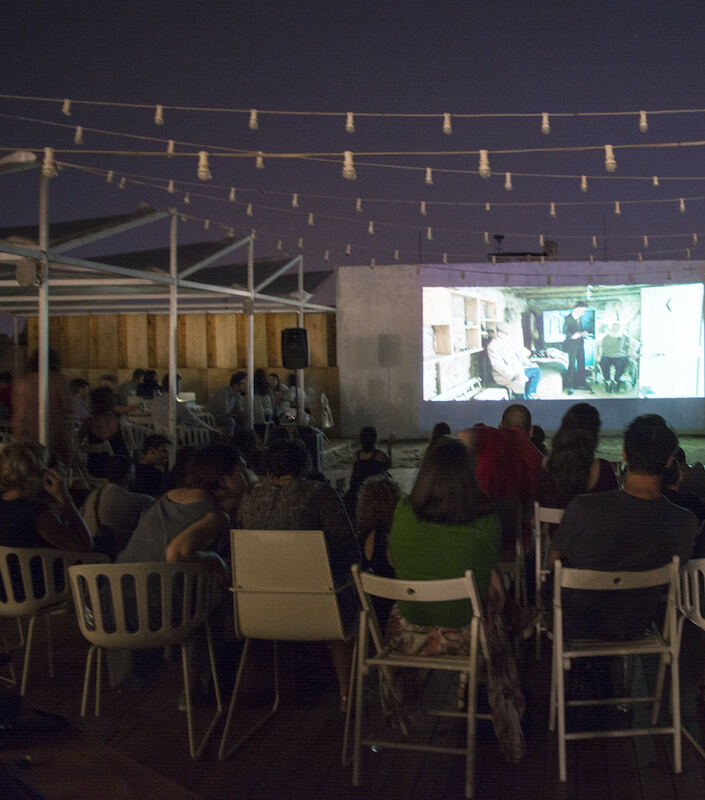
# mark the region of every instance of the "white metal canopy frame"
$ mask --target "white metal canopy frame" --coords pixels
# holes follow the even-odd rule
[[[17,262],[29,268],[30,288],[20,293],[18,279],[0,280],[0,311],[17,316],[37,313],[38,319],[39,386],[38,396],[39,440],[48,443],[48,362],[50,314],[116,312],[169,313],[169,375],[177,375],[177,313],[231,312],[247,314],[247,380],[249,400],[249,425],[253,426],[254,364],[254,313],[272,313],[295,308],[298,315],[298,326],[304,327],[304,312],[335,312],[334,308],[308,302],[304,287],[303,257],[299,254],[259,282],[255,282],[254,239],[252,235],[229,242],[200,260],[179,271],[178,227],[179,213],[174,209],[163,210],[145,209],[128,218],[49,247],[49,177],[40,172],[38,242],[20,243],[0,239],[0,262]],[[164,218],[169,220],[169,273],[134,269],[73,257],[66,252]],[[247,287],[222,286],[190,280],[190,276],[240,248],[247,248]],[[262,293],[267,286],[296,266],[298,274],[298,290],[295,297],[284,297]],[[177,381],[170,380],[169,436],[175,442],[176,397]],[[300,368],[296,371],[298,391],[298,419],[304,420],[304,373]],[[39,166],[22,162],[20,166],[0,167],[0,174]]]

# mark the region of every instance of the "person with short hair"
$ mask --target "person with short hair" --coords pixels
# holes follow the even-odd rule
[[[228,436],[232,436],[238,424],[244,424],[246,415],[245,388],[246,372],[238,371],[231,376],[229,384],[218,389],[211,395],[206,406],[206,410],[213,415],[217,427]]]
[[[585,388],[586,380],[584,341],[587,334],[582,325],[582,318],[587,309],[586,303],[582,301],[577,301],[572,310],[566,317],[563,324],[563,333],[565,337],[563,347],[568,356],[568,366],[564,378],[564,387],[568,395],[572,395],[575,388]]]
[[[683,564],[691,557],[698,527],[695,516],[689,511],[674,505],[661,494],[662,476],[672,460],[679,441],[663,418],[653,413],[636,417],[625,429],[623,455],[627,468],[622,490],[576,496],[566,507],[562,521],[556,531],[549,554],[550,565],[558,558],[567,566],[579,569],[640,571],[658,568],[669,562],[677,554]],[[567,634],[572,637],[620,639],[638,637],[661,615],[659,594],[650,590],[634,590],[627,593],[610,593],[600,597],[597,592],[576,590],[566,593],[564,600],[564,620]]]
[[[515,396],[531,399],[535,398],[540,375],[540,369],[529,361],[530,351],[524,347],[520,347],[513,341],[509,325],[501,321],[496,327],[495,334],[490,340],[487,346],[487,354],[492,370],[492,378],[498,385],[506,388]]]
[[[135,467],[132,491],[158,498],[166,490],[166,469],[169,458],[169,447],[171,443],[168,437],[160,434],[151,434],[144,439],[142,456]]]
[[[154,397],[151,402],[150,409],[153,424],[158,427],[167,428],[169,424],[169,407],[170,403],[169,382],[169,375],[165,374],[162,379],[162,394]],[[175,425],[193,428],[206,428],[210,430],[210,426],[197,417],[186,405],[177,398],[175,410]],[[181,376],[177,374],[176,394],[179,394],[181,386]]]
[[[74,378],[69,383],[69,390],[71,398],[71,419],[76,422],[82,422],[90,416],[91,412],[88,403],[88,399],[90,390],[88,381],[81,378]]]
[[[119,405],[128,405],[128,397],[133,397],[138,396],[138,388],[144,377],[145,371],[140,368],[133,370],[131,379],[124,381],[117,386],[116,391]]]

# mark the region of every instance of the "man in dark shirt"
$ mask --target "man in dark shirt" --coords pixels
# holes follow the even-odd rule
[[[583,329],[581,319],[586,310],[586,304],[579,300],[569,315],[564,319],[563,332],[565,336],[564,349],[568,356],[568,366],[565,376],[565,382],[564,387],[571,396],[575,388],[585,386],[586,380],[584,342],[586,333]]]
[[[662,476],[678,444],[677,438],[659,415],[650,414],[638,417],[630,423],[625,432],[623,454],[627,469],[623,490],[579,495],[567,506],[563,519],[556,532],[549,558],[550,564],[559,557],[564,565],[580,569],[615,571],[642,571],[660,567],[678,555],[683,563],[691,557],[697,530],[697,518],[689,511],[674,505],[661,494]],[[565,631],[570,638],[575,636],[616,639],[637,637],[662,616],[659,592],[650,589],[619,592],[566,591],[563,596]]]
[[[159,434],[153,434],[145,437],[143,455],[139,463],[135,467],[135,475],[131,491],[149,495],[158,498],[165,490],[166,476],[165,471],[168,461],[170,441],[167,437]]]

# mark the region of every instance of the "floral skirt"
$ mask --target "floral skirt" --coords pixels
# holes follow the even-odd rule
[[[480,678],[487,684],[489,705],[494,728],[501,752],[510,762],[516,763],[523,757],[525,750],[524,737],[520,722],[525,710],[525,700],[519,684],[517,668],[510,639],[502,615],[489,604],[486,610],[485,621],[489,660],[484,659],[479,647],[479,658]],[[385,642],[390,651],[417,656],[432,656],[443,655],[456,656],[469,654],[470,644],[470,625],[459,628],[446,628],[415,625],[402,616],[396,604],[392,608],[386,627]],[[399,699],[401,686],[391,691]],[[397,680],[396,673],[393,678],[387,674],[387,680]]]

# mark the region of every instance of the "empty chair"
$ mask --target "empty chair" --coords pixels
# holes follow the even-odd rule
[[[355,634],[355,617],[354,594],[351,581],[335,586],[332,576],[323,531],[297,530],[231,530],[235,630],[245,640],[219,751],[219,759],[224,759],[245,741],[268,719],[276,712],[279,704],[279,673],[277,659],[277,640],[302,641],[353,641]],[[252,639],[273,640],[274,676],[274,700],[271,709],[253,726],[240,734],[235,743],[226,749],[231,722]],[[345,763],[351,703],[347,703],[343,757]],[[354,677],[353,670],[348,693],[350,698]],[[345,607],[346,600],[350,600],[349,609]]]
[[[10,617],[29,617],[26,639],[21,633],[20,645],[24,644],[24,660],[19,694],[24,696],[26,692],[30,659],[36,620],[41,616],[45,618],[47,627],[49,676],[54,677],[54,670],[51,641],[50,615],[64,612],[70,607],[71,595],[66,567],[78,563],[100,563],[108,561],[108,557],[97,553],[84,553],[47,548],[13,548],[0,546],[0,615]]]
[[[95,717],[100,715],[102,656],[104,648],[149,649],[179,644],[181,648],[189,747],[192,759],[198,759],[223,711],[208,619],[211,612],[220,601],[222,579],[217,572],[204,564],[189,562],[173,563],[145,562],[141,563],[77,566],[69,568],[70,581],[81,634],[91,643],[87,656],[81,712],[85,717],[94,653],[96,660]],[[195,744],[189,674],[190,658],[189,636],[201,627],[205,629],[217,709],[200,743]]]
[[[558,718],[559,766],[560,780],[567,781],[566,741],[571,740],[662,734],[673,735],[674,772],[681,773],[681,737],[679,679],[679,644],[676,626],[676,598],[679,558],[675,555],[672,561],[659,568],[641,572],[581,570],[563,567],[559,559],[555,563],[553,664],[552,668],[550,728],[554,730],[556,714]],[[641,637],[624,641],[596,639],[566,639],[564,628],[563,593],[565,589],[586,591],[625,591],[660,587],[668,585],[667,607],[662,631],[655,630]],[[658,676],[653,695],[638,697],[618,697],[594,699],[566,700],[564,674],[576,659],[597,657],[640,655],[655,654],[660,657]],[[566,732],[565,710],[567,706],[608,705],[645,702],[652,703],[651,727],[613,730],[591,730]],[[670,666],[672,725],[657,727],[666,666]]]
[[[696,559],[687,563],[681,572],[678,589],[678,605],[680,613],[678,621],[678,640],[680,645],[684,621],[688,620],[705,632],[705,559]],[[700,754],[705,758],[705,750],[702,744],[698,743],[685,726],[681,726],[682,732]]]
[[[414,581],[385,578],[362,572],[354,564],[353,574],[362,607],[359,624],[355,719],[353,755],[353,785],[359,785],[362,746],[416,750],[460,754],[466,758],[465,783],[465,797],[472,798],[473,788],[476,718],[491,719],[490,714],[477,714],[478,658],[480,652],[486,661],[489,657],[479,594],[472,571],[466,571],[464,577],[440,580]],[[364,707],[363,696],[365,677],[373,670],[380,670],[382,679],[389,680],[389,668],[454,671],[467,679],[467,702],[465,711],[441,711],[437,713],[466,719],[467,730],[465,747],[447,747],[385,740],[379,737],[363,738]],[[451,656],[414,656],[396,653],[385,647],[372,598],[386,598],[396,601],[435,602],[466,599],[472,606],[469,651],[467,655]],[[368,654],[368,637],[373,641],[373,652]]]

